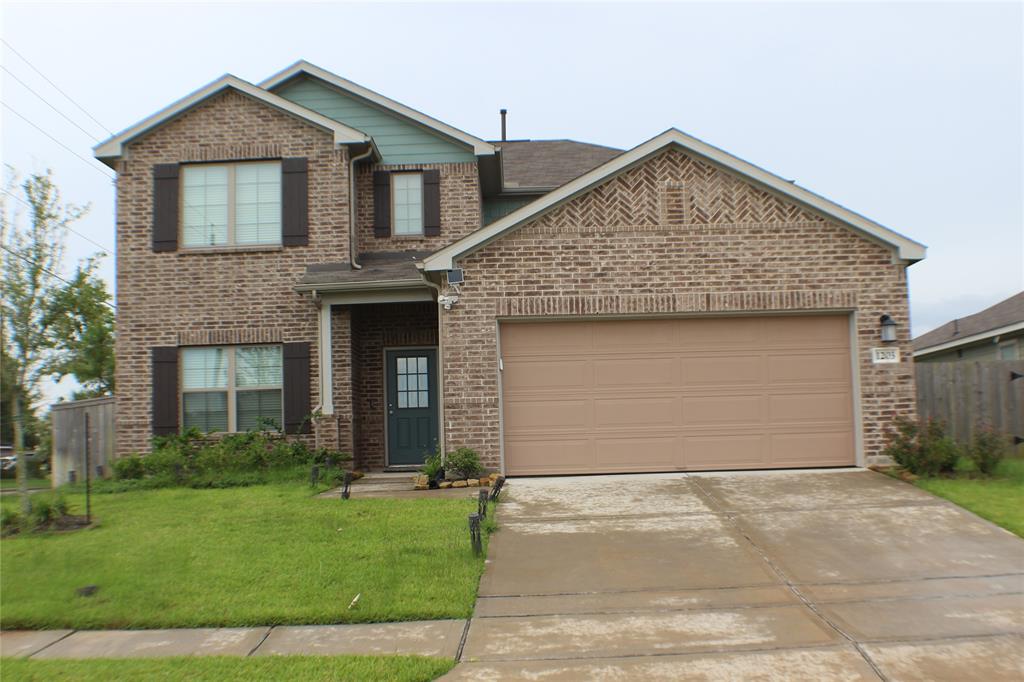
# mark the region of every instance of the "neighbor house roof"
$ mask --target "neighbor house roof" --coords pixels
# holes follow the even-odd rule
[[[616,175],[642,163],[649,158],[671,146],[677,146],[705,158],[754,182],[838,221],[868,237],[893,248],[898,258],[912,262],[924,259],[926,250],[925,246],[825,198],[711,145],[673,128],[622,154],[504,217],[435,252],[424,260],[423,267],[429,271],[451,270],[455,259],[482,247],[523,224],[567,202]]]
[[[306,61],[301,60],[261,82],[260,87],[270,90],[292,79],[304,74],[322,81],[388,111],[398,114],[436,132],[470,146],[476,155],[493,155],[496,151],[494,145],[416,110],[321,68]]]
[[[496,142],[501,154],[503,189],[513,191],[536,190],[546,192],[558,187],[623,153],[622,150],[599,145],[568,140],[516,140]]]
[[[923,355],[949,349],[983,340],[995,336],[1024,329],[1024,290],[992,306],[972,315],[950,321],[937,328],[919,336],[913,340],[914,355]]]
[[[123,154],[123,145],[167,122],[204,101],[228,89],[233,89],[275,108],[309,122],[333,134],[335,144],[373,144],[372,138],[360,131],[281,97],[230,74],[226,74],[165,108],[94,147],[94,156],[106,162],[119,158]]]

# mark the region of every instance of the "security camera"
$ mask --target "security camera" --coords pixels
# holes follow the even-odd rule
[[[438,297],[438,303],[443,306],[445,310],[451,310],[452,306],[456,304],[459,300],[459,297],[455,295],[442,295]]]

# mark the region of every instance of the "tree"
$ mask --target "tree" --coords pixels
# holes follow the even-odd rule
[[[114,386],[114,313],[105,282],[96,275],[99,259],[93,258],[79,265],[74,276],[66,284],[55,291],[44,320],[55,354],[46,368],[57,379],[72,374],[83,388],[73,395],[74,400],[113,394]]]
[[[38,399],[41,382],[50,371],[48,364],[54,350],[54,340],[46,326],[46,319],[52,308],[52,301],[63,283],[59,275],[68,225],[83,216],[89,208],[62,202],[58,188],[54,185],[51,172],[30,175],[20,186],[28,212],[28,227],[21,229],[18,209],[9,212],[6,197],[15,195],[16,177],[11,170],[4,194],[0,194],[0,241],[3,290],[0,300],[0,334],[5,352],[13,368],[10,379],[10,398],[15,451],[18,455],[19,488],[25,489],[24,426],[34,414],[34,402]],[[23,507],[27,512],[29,505],[28,494],[23,492]],[[5,371],[2,378],[9,380]]]

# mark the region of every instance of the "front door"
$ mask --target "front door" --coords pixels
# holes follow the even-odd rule
[[[427,456],[436,450],[438,439],[438,430],[436,349],[400,349],[386,351],[387,428],[388,432],[388,465],[421,465]]]

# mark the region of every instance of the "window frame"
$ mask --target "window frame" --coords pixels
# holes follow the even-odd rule
[[[1009,340],[1003,341],[998,344],[998,359],[1001,361],[1013,361],[1021,359],[1021,345],[1019,339],[1015,338]],[[1015,357],[1011,358],[1004,358],[1003,353],[1005,349],[1013,349]]]
[[[421,239],[425,237],[426,221],[425,206],[424,173],[420,170],[410,170],[408,171],[394,171],[389,173],[390,215],[390,229],[392,237],[402,239]],[[419,176],[420,180],[419,192],[420,196],[420,220],[419,231],[414,233],[397,233],[397,219],[395,181],[397,176]]]
[[[189,251],[236,249],[261,249],[282,247],[284,222],[283,171],[281,159],[250,159],[242,161],[225,161],[182,163],[179,175],[179,203],[178,242],[182,250]],[[236,241],[236,207],[237,195],[236,167],[253,164],[276,164],[278,172],[279,203],[278,232],[276,241],[241,244]],[[188,168],[201,166],[212,167],[223,167],[227,169],[227,212],[226,241],[221,244],[189,245],[185,237],[185,219],[187,204],[185,177]]]
[[[178,407],[182,432],[186,429],[184,399],[185,393],[225,393],[227,397],[227,430],[203,432],[207,435],[223,435],[243,432],[238,430],[237,417],[237,393],[242,392],[277,390],[281,392],[281,413],[279,417],[279,427],[284,430],[284,361],[282,344],[237,344],[233,345],[184,346],[179,349],[178,375]],[[245,386],[240,389],[237,384],[235,351],[240,348],[277,347],[281,352],[281,379],[279,384]],[[222,348],[225,352],[227,363],[227,386],[223,388],[185,388],[184,374],[185,370],[184,351],[193,348]]]

